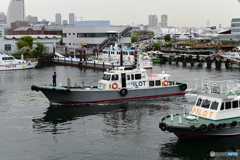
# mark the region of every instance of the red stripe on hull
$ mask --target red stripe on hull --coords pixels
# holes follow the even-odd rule
[[[147,68],[143,68],[146,69],[152,69],[152,67],[145,67]]]
[[[158,95],[154,96],[138,97],[131,98],[119,99],[110,100],[96,101],[80,102],[53,102],[53,103],[68,104],[73,104],[88,103],[102,103],[113,102],[125,100],[129,100],[144,99],[150,98],[163,97],[167,96],[180,95],[185,95],[185,93],[174,93],[174,94]]]

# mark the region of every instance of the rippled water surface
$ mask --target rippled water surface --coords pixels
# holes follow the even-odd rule
[[[40,92],[31,91],[31,85],[51,84],[53,71],[57,71],[57,83],[66,84],[68,77],[75,81],[90,81],[95,85],[102,76],[103,71],[88,69],[80,69],[76,67],[66,66],[44,66],[40,68],[27,70],[9,71],[0,71],[0,116],[1,118],[0,125],[1,130],[0,134],[1,148],[0,150],[1,160],[31,160],[35,159],[42,160],[71,160],[75,159],[90,160],[97,160],[101,159],[108,160],[117,159],[121,160],[126,159],[130,160],[169,159],[209,159],[210,151],[220,152],[235,151],[239,151],[240,145],[239,141],[240,137],[231,137],[227,138],[189,141],[179,141],[174,135],[160,131],[158,124],[163,117],[171,113],[182,113],[181,104],[191,104],[196,100],[196,95],[190,94],[183,96],[177,96],[165,97],[154,99],[123,102],[104,104],[89,104],[76,106],[50,105],[44,95]],[[178,65],[179,66],[166,64],[162,65],[156,64],[151,72],[155,73],[159,73],[163,71],[171,75],[171,79],[186,82],[189,89],[193,88],[195,83],[195,78],[207,77],[215,80],[230,79],[239,79],[240,71],[236,69],[227,70],[223,67],[221,70],[211,69]]]

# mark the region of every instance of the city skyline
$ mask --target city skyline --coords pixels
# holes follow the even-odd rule
[[[145,1],[141,2],[134,0],[122,0],[121,3],[116,3],[116,1],[110,0],[105,0],[99,1],[95,0],[91,0],[79,3],[79,1],[71,0],[67,1],[59,0],[50,0],[52,1],[43,0],[39,1],[35,0],[25,0],[25,15],[37,16],[39,21],[43,19],[47,19],[48,21],[55,22],[55,13],[61,13],[63,20],[68,20],[69,13],[74,13],[76,18],[77,16],[77,21],[84,20],[110,20],[111,24],[116,25],[125,25],[133,23],[137,25],[137,24],[141,24],[148,25],[148,15],[155,15],[158,17],[158,21],[161,22],[160,17],[164,14],[168,16],[168,26],[183,27],[205,27],[207,23],[205,22],[209,21],[211,26],[217,26],[217,27],[221,24],[222,27],[230,27],[232,18],[236,18],[240,17],[240,3],[236,0],[188,0],[157,0]],[[10,0],[2,0],[0,7],[0,12],[7,14],[7,11]]]

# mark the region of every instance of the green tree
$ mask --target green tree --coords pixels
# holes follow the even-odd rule
[[[164,40],[168,42],[169,41],[171,41],[171,36],[168,34],[164,36]]]
[[[157,43],[153,43],[153,46],[155,50],[160,50],[161,46],[160,43],[156,42]]]
[[[23,40],[19,40],[17,43],[19,50],[24,47],[26,47],[30,48],[29,44],[25,41]]]
[[[44,52],[46,51],[46,48],[44,44],[40,42],[36,42],[37,47],[34,48],[34,55],[37,57],[42,57]]]
[[[20,38],[20,41],[25,41],[27,43],[29,48],[31,49],[33,44],[33,38],[30,36],[24,36]],[[20,49],[23,47],[18,48]]]
[[[132,43],[137,42],[137,37],[135,36],[131,36],[131,41]]]

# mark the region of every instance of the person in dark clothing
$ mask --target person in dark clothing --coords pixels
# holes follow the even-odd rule
[[[53,75],[52,74],[53,82],[53,86],[56,86],[56,79],[57,75],[55,71]]]

